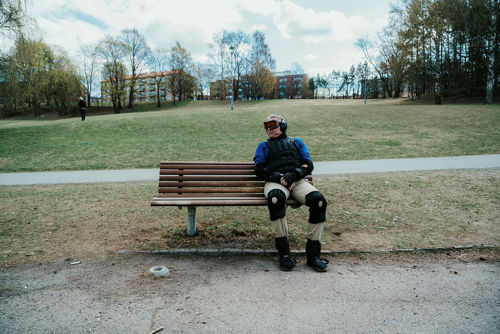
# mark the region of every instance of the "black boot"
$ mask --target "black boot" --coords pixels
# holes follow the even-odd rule
[[[279,269],[283,271],[291,271],[295,266],[295,261],[294,259],[290,257],[290,252],[289,245],[287,237],[281,237],[275,239],[275,243],[279,256]]]
[[[307,264],[315,270],[319,272],[327,272],[327,265],[329,262],[328,260],[320,257],[321,253],[321,243],[317,240],[312,240],[308,239],[306,245],[306,250]]]

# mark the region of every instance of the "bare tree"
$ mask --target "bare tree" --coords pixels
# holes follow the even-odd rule
[[[341,74],[340,72],[333,70],[332,71],[327,77],[328,85],[327,83],[328,89],[328,97],[333,97],[333,92],[335,92],[338,96],[339,79],[340,81]]]
[[[180,43],[177,40],[176,43],[170,50],[168,58],[168,62],[171,72],[169,76],[169,84],[173,97],[173,104],[175,104],[176,98],[177,96],[180,101],[182,99],[182,95],[186,93],[186,91],[190,89],[192,84],[192,76],[188,73],[192,67],[192,60],[190,52],[182,47]]]
[[[119,113],[122,108],[121,102],[125,92],[126,82],[125,78],[126,72],[126,68],[123,63],[124,53],[124,43],[116,38],[108,36],[101,41],[98,45],[97,50],[104,62],[103,69],[103,76],[105,79],[104,85],[110,96],[115,112]]]
[[[86,90],[87,98],[87,106],[91,106],[91,97],[94,86],[97,80],[97,73],[99,57],[97,50],[97,45],[88,44],[80,47],[81,60],[80,67],[81,81]]]
[[[489,28],[490,34],[488,42],[488,50],[487,54],[488,60],[488,64],[486,86],[486,104],[493,104],[493,90],[495,82],[495,49],[498,48],[498,44],[496,30],[497,20],[498,0],[488,0],[488,6],[491,10],[492,15],[491,19],[491,23]]]
[[[268,45],[265,41],[265,34],[259,31],[255,31],[252,36],[251,44],[251,48],[246,61],[248,65],[247,76],[247,80],[249,84],[246,95],[255,98],[259,98],[267,96],[272,93],[274,86],[273,72],[275,68],[275,61],[272,57],[270,49]]]
[[[121,31],[120,39],[124,46],[124,51],[130,71],[131,78],[128,83],[129,85],[129,95],[128,108],[133,108],[133,103],[135,99],[135,87],[138,77],[144,69],[145,69],[148,57],[151,51],[147,44],[146,40],[143,34],[139,32],[135,27],[131,29],[125,29]]]
[[[153,78],[155,82],[156,98],[158,109],[161,105],[161,89],[163,89],[163,94],[166,100],[167,94],[167,77],[168,73],[167,69],[168,65],[168,50],[160,48],[156,50],[151,53],[148,59],[148,65],[150,69],[154,72]]]
[[[305,72],[303,68],[299,63],[295,62],[290,65],[290,71],[294,74],[304,74]]]
[[[249,36],[242,31],[224,31],[223,38],[224,43],[230,51],[227,54],[231,57],[229,62],[232,75],[235,77],[234,81],[232,94],[236,100],[238,98],[238,94],[241,78],[243,73],[244,63],[246,60],[245,58],[250,49],[249,40]]]
[[[226,61],[229,57],[227,55],[228,51],[227,47],[224,42],[224,31],[215,32],[212,38],[212,43],[209,44],[209,59],[210,59],[215,71],[215,75],[218,79],[214,87],[217,93],[211,95],[218,96],[222,99],[226,89],[226,72],[228,71],[228,67]]]
[[[216,78],[215,73],[215,67],[211,64],[205,64],[199,63],[194,65],[194,72],[196,79],[198,87],[197,87],[199,99],[203,99],[204,97],[209,95],[210,82],[211,82]]]
[[[378,75],[382,83],[383,88],[386,96],[391,97],[392,95],[390,90],[387,76],[384,72],[383,68],[382,68],[375,63],[371,55],[370,56],[370,51],[373,47],[372,42],[366,38],[360,38],[355,42],[355,46],[359,48],[363,53],[366,59],[372,66]]]
[[[26,1],[16,0],[0,0],[0,34],[5,35],[13,34],[17,35],[20,33],[23,26],[24,25]]]

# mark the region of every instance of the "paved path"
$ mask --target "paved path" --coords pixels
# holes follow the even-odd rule
[[[500,266],[493,261],[481,261],[472,254],[443,254],[434,260],[430,256],[414,257],[370,257],[366,259],[346,256],[330,258],[330,271],[320,274],[306,267],[304,257],[293,272],[281,272],[271,257],[199,257],[195,256],[181,257],[131,253],[118,256],[109,255],[107,260],[84,259],[76,266],[62,259],[53,263],[0,268],[1,297],[0,310],[0,333],[150,333],[157,328],[165,328],[159,333],[435,333],[500,333]],[[171,273],[167,279],[152,279],[147,273],[150,267],[159,265],[167,266]]]
[[[388,172],[430,170],[459,169],[475,169],[500,168],[500,154],[486,155],[460,156],[447,157],[425,158],[386,159],[374,160],[332,161],[315,162],[314,176],[315,175]],[[159,169],[133,169],[129,170],[99,170],[56,172],[0,173],[0,185],[19,185],[42,184],[76,183],[119,182],[142,181],[154,181],[158,180]]]

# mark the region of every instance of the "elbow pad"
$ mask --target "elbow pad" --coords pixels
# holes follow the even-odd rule
[[[269,177],[268,172],[266,171],[264,163],[260,163],[256,165],[254,169],[255,170],[255,174],[259,180],[267,180]]]
[[[307,165],[307,167],[300,167],[304,169],[305,174],[304,176],[310,175],[314,169],[314,166],[312,160],[307,159],[302,162],[302,163]]]

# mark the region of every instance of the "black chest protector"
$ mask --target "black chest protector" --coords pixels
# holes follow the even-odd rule
[[[266,143],[268,147],[269,151],[266,159],[266,163],[267,167],[270,172],[279,172],[284,173],[295,170],[295,168],[299,168],[301,165],[301,160],[300,153],[298,148],[295,144],[295,139],[292,137],[288,137],[280,140],[267,140]]]

